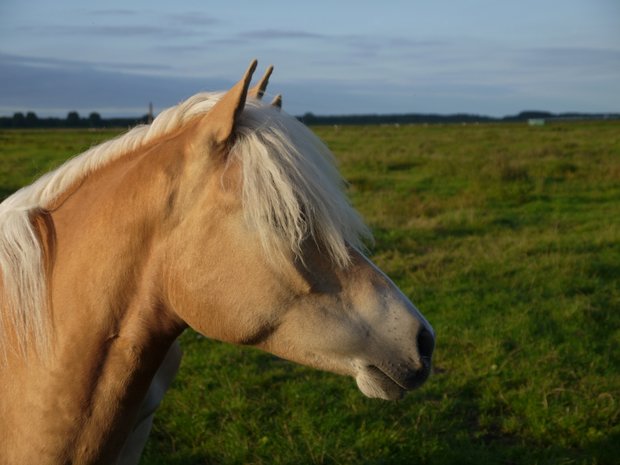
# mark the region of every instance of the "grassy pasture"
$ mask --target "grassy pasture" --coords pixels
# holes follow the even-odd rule
[[[182,338],[185,354],[182,370],[159,412],[142,464],[413,464],[612,464],[620,461],[620,123],[560,123],[532,128],[522,125],[419,126],[314,128],[336,154],[343,174],[349,180],[351,198],[376,233],[372,256],[432,322],[438,335],[434,374],[424,387],[395,404],[363,398],[353,381],[291,364],[257,351],[213,342],[188,331]],[[113,131],[0,131],[0,199],[66,158],[118,133]]]

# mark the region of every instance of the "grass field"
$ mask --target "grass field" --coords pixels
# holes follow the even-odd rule
[[[258,351],[211,342],[189,331],[181,339],[186,354],[181,372],[160,410],[142,464],[553,464],[620,464],[620,123],[558,123],[545,126],[503,125],[314,128],[335,152],[355,203],[374,230],[376,240],[371,255],[431,321],[438,333],[434,374],[423,387],[395,404],[363,398],[352,380],[290,364]],[[77,131],[0,131],[0,199],[66,158],[116,133]]]

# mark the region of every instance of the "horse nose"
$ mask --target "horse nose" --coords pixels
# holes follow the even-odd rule
[[[418,333],[416,340],[418,352],[421,360],[425,365],[430,363],[435,344],[435,340],[433,335],[426,327],[422,327]]]
[[[422,327],[417,334],[416,341],[419,358],[419,364],[417,368],[409,372],[403,381],[402,385],[407,389],[415,389],[424,383],[430,375],[431,369],[431,361],[435,343],[433,334],[426,328]]]

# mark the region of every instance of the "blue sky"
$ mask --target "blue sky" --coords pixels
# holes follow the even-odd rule
[[[252,58],[259,58],[259,69],[273,63],[276,69],[268,92],[284,94],[285,109],[292,114],[404,113],[409,112],[447,113],[464,112],[501,116],[532,108],[553,111],[620,112],[620,0],[524,0],[509,2],[495,0],[371,1],[181,1],[176,2],[112,0],[97,2],[85,0],[0,0],[0,114],[9,115],[16,111],[35,111],[40,115],[64,115],[71,109],[86,114],[95,110],[106,116],[144,114],[150,100],[159,111],[201,90],[223,90],[239,78]]]

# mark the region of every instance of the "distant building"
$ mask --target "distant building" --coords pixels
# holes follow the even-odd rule
[[[546,120],[541,118],[530,118],[532,119],[528,119],[528,125],[531,126],[544,126],[546,122]]]

